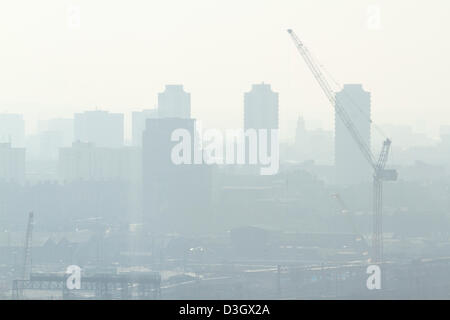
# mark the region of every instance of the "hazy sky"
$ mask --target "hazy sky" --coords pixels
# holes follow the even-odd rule
[[[16,0],[0,2],[0,112],[16,112],[25,114],[29,130],[33,129],[35,120],[56,117],[70,117],[73,112],[96,108],[125,113],[155,106],[158,92],[162,91],[165,84],[184,84],[186,90],[191,92],[193,116],[203,121],[205,127],[240,127],[243,121],[243,93],[251,88],[251,84],[265,81],[280,93],[280,125],[282,129],[292,128],[301,113],[311,125],[333,126],[333,112],[292,43],[285,29],[292,27],[333,77],[341,83],[362,83],[372,94],[373,120],[379,123],[410,123],[435,133],[439,125],[450,123],[448,74],[450,70],[450,2],[446,0],[415,1],[409,0],[382,1],[350,0],[285,1],[281,0],[163,0],[72,0]],[[368,7],[374,5],[380,7],[380,29],[373,29],[368,18]],[[78,29],[77,14],[78,9],[80,21]]]

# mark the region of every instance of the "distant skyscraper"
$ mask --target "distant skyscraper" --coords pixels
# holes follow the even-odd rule
[[[13,148],[10,143],[0,143],[0,181],[22,183],[25,181],[25,148]]]
[[[335,114],[335,154],[336,182],[342,184],[354,184],[369,180],[371,176],[371,169],[369,164],[362,154],[358,146],[337,114]],[[371,116],[371,100],[370,93],[365,91],[361,84],[345,84],[343,90],[336,93],[336,99],[342,106],[352,120],[356,128],[367,145],[370,146],[370,137],[371,129],[369,120]]]
[[[20,114],[11,114],[8,113],[4,114],[0,114],[0,143],[11,143],[11,147],[24,147],[25,127],[23,116]]]
[[[251,91],[244,94],[244,129],[278,129],[278,93],[272,91],[270,85],[262,83],[263,84],[254,84]]]
[[[132,112],[132,144],[135,146],[142,146],[143,133],[145,129],[145,127],[146,119],[157,118],[158,116],[158,110],[156,109],[149,109],[145,110]]]
[[[164,92],[158,94],[158,116],[161,118],[184,118],[186,119],[191,117],[191,108],[190,93],[185,92],[182,85],[166,85]]]
[[[174,164],[171,159],[172,148],[179,143],[171,140],[171,134],[176,129],[186,129],[190,134],[192,139],[195,134],[195,119],[167,118],[159,119],[147,119],[146,126],[143,136],[143,193],[144,220],[147,226],[154,232],[178,232],[182,233],[202,230],[209,219],[211,195],[211,166],[200,164]],[[194,156],[194,144],[191,140],[191,155]]]
[[[262,129],[267,129],[267,153],[272,154],[271,144],[272,146],[271,133],[271,129],[278,129],[278,93],[272,91],[270,84],[260,83],[262,84],[252,84],[252,91],[244,93],[244,130],[253,129],[257,130]],[[246,167],[249,173],[253,173],[260,172],[260,165],[253,165],[251,164]],[[250,158],[249,149],[251,141],[247,136],[245,142],[247,165]],[[259,161],[259,150],[261,143],[259,133],[256,142],[258,147],[257,152]]]
[[[95,111],[87,111],[83,113],[76,113],[74,116],[74,140],[76,141],[93,143],[96,147],[104,147],[115,148],[122,147],[124,143],[124,119],[123,114],[112,113],[97,110]]]

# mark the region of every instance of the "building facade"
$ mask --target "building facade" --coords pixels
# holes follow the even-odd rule
[[[116,181],[139,182],[142,174],[141,169],[141,150],[135,147],[110,148],[96,147],[93,143],[74,142],[72,147],[59,148],[58,173],[61,180],[66,182],[75,181]]]
[[[200,164],[174,164],[171,159],[172,148],[179,142],[171,141],[171,134],[176,129],[186,129],[193,138],[195,133],[195,119],[169,118],[161,119],[148,119],[146,123],[146,129],[143,136],[143,197],[144,221],[147,227],[153,232],[171,232],[186,233],[197,232],[203,229],[210,217],[211,195],[211,166]],[[191,155],[194,155],[194,144],[191,142]]]
[[[260,161],[260,157],[262,144],[266,143],[266,150],[268,155],[272,155],[272,141],[271,130],[278,130],[279,122],[278,109],[279,111],[278,100],[278,93],[272,91],[270,84],[260,83],[262,84],[253,84],[251,91],[244,93],[244,129],[247,133],[248,130],[257,130],[256,146],[257,144],[257,155],[253,155]],[[250,151],[252,140],[250,137],[246,137],[245,141],[246,157],[246,166],[244,166],[246,172],[251,174],[255,173],[259,175],[261,166],[258,164],[252,164],[250,159],[251,159]],[[259,130],[266,130],[267,138],[263,139]],[[280,143],[277,141],[273,143]]]

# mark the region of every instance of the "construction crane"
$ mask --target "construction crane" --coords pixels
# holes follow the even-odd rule
[[[25,242],[24,247],[24,253],[22,269],[22,279],[28,279],[29,276],[31,272],[31,262],[32,264],[31,258],[32,240],[32,236],[34,220],[34,216],[33,212],[30,212],[28,218],[28,222],[27,226]]]
[[[389,170],[385,169],[391,145],[391,140],[387,138],[383,141],[382,149],[378,159],[376,160],[369,146],[358,131],[351,118],[345,109],[336,98],[335,93],[324,76],[319,65],[315,63],[308,49],[291,29],[287,29],[297,49],[303,58],[318,83],[337,114],[347,129],[360,150],[365,159],[369,162],[374,171],[373,178],[373,229],[372,242],[371,263],[382,263],[383,259],[382,217],[383,181],[393,181],[397,179],[397,172],[394,170]]]

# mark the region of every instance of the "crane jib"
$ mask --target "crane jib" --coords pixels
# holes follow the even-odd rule
[[[377,161],[376,161],[367,142],[361,136],[350,117],[343,106],[336,100],[334,92],[321,71],[319,66],[315,63],[306,47],[292,30],[288,29],[290,35],[299,52],[337,114],[348,130],[353,139],[358,146],[362,154],[370,164],[374,170],[374,177],[373,215],[374,219],[373,226],[371,262],[378,263],[382,263],[383,257],[383,243],[382,220],[382,181],[393,181],[397,179],[397,171],[392,169],[385,169],[389,154],[391,144],[391,140],[387,139],[383,142],[383,146]]]

